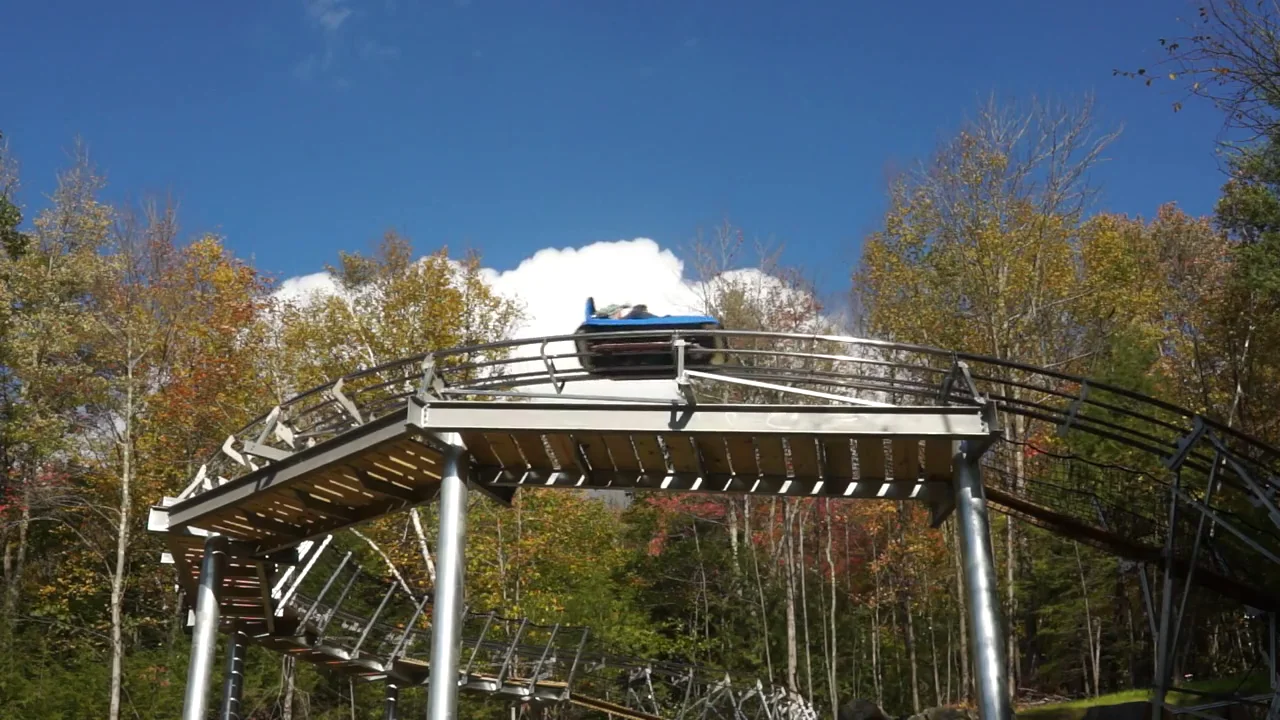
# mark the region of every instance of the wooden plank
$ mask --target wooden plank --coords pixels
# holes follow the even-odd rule
[[[418,485],[398,474],[381,467],[376,467],[360,458],[352,458],[347,464],[345,475],[362,489],[375,495],[410,501],[422,492],[422,488]]]
[[[648,474],[663,475],[667,474],[667,465],[661,448],[655,435],[643,434],[638,434],[631,437],[642,470]]]
[[[925,443],[925,480],[944,481],[950,480],[952,475],[951,470],[953,444],[951,440],[943,438],[926,438]]]
[[[635,451],[632,446],[630,436],[622,434],[610,433],[603,436],[614,465],[619,471],[639,471],[640,467]]]
[[[477,465],[496,467],[501,466],[501,462],[483,433],[475,432],[462,432],[460,435],[464,445]]]
[[[725,440],[732,466],[733,474],[741,476],[756,476],[760,474],[755,454],[755,447],[748,435],[728,435]]]
[[[610,471],[614,470],[613,462],[608,453],[605,440],[602,436],[596,433],[582,433],[575,436],[593,470]]]
[[[678,435],[662,435],[662,439],[667,448],[670,455],[673,472],[682,473],[699,474],[701,471],[692,439],[688,436]]]
[[[498,459],[501,467],[517,471],[523,471],[527,466],[525,461],[513,439],[507,433],[496,432],[484,434]]]
[[[358,483],[338,472],[336,468],[328,468],[325,473],[309,477],[309,484],[317,493],[321,493],[336,504],[348,507],[360,507],[374,500],[372,494],[359,487]],[[307,488],[306,484],[298,483],[302,487]]]
[[[920,444],[919,439],[895,437],[891,443],[893,459],[893,481],[912,481],[918,478],[920,467]]]
[[[879,437],[871,437],[867,438],[858,438],[856,442],[859,462],[859,480],[876,481],[884,481],[886,477],[886,470],[884,446],[884,439]]]
[[[822,443],[825,460],[826,478],[831,479],[849,480],[853,478],[852,456],[849,438],[833,437],[829,438],[823,437]]]
[[[550,457],[543,444],[541,434],[533,432],[519,432],[510,434],[530,467],[535,469],[549,472],[555,469]]]
[[[812,479],[819,477],[820,467],[815,438],[808,436],[787,436],[786,441],[791,454],[791,464],[795,478]]]
[[[723,437],[711,437],[697,436],[695,443],[697,448],[701,455],[706,473],[716,475],[726,475],[731,474],[732,470],[730,465],[728,452]]]
[[[781,436],[771,435],[760,435],[755,438],[756,444],[759,451],[758,463],[761,474],[778,477],[787,477],[787,461],[785,448]]]
[[[576,444],[571,435],[567,433],[553,433],[546,436],[551,447],[554,461],[560,470],[572,472],[579,470],[575,452]]]
[[[427,472],[438,476],[442,470],[443,458],[439,452],[423,443],[410,438],[396,440],[392,445],[399,450],[412,457],[417,464]]]

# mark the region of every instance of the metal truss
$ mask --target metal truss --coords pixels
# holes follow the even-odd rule
[[[609,652],[586,627],[535,623],[526,618],[505,617],[496,612],[467,611],[463,617],[457,685],[464,692],[503,699],[516,705],[556,704],[603,712],[632,720],[818,720],[815,710],[802,698],[754,679],[732,678],[726,671],[673,662],[652,662]],[[358,564],[353,553],[328,538],[312,546],[278,579],[273,590],[275,629],[247,634],[233,617],[226,621],[232,658],[242,658],[245,642],[252,642],[361,681],[385,685],[389,718],[393,718],[401,691],[431,684],[430,637],[434,610],[430,595],[384,579],[385,569]],[[229,661],[223,709],[239,704],[238,667]]]

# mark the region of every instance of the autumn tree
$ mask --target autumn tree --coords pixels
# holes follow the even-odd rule
[[[5,407],[4,442],[5,462],[4,523],[0,530],[4,553],[5,595],[2,616],[13,619],[23,589],[33,517],[66,527],[61,510],[80,501],[68,481],[75,464],[74,446],[79,422],[77,415],[92,377],[92,363],[83,340],[92,319],[88,302],[101,268],[99,252],[107,242],[113,211],[97,199],[102,183],[83,148],[78,147],[72,167],[60,176],[49,208],[38,214],[29,237],[10,228],[5,255],[0,261],[6,302],[3,311],[3,355]],[[18,222],[13,203],[6,199],[9,222]]]
[[[1280,15],[1273,4],[1233,0],[1210,0],[1201,5],[1186,34],[1158,40],[1164,56],[1152,67],[1116,72],[1149,84],[1172,86],[1182,93],[1173,109],[1192,99],[1208,102],[1222,112],[1226,132],[1220,141],[1229,174],[1214,212],[1217,225],[1230,238],[1231,272],[1222,278],[1226,290],[1217,297],[1219,339],[1227,353],[1222,369],[1235,384],[1228,405],[1218,417],[1271,440],[1280,437],[1277,425],[1266,410],[1277,399],[1271,391],[1280,375],[1280,369],[1274,361],[1280,340],[1280,218],[1280,26]]]
[[[1074,107],[1036,102],[1025,109],[990,101],[918,170],[894,181],[883,226],[866,240],[860,266],[854,275],[854,291],[870,331],[879,338],[960,350],[1066,370],[1099,348],[1084,342],[1073,326],[1100,290],[1100,284],[1081,274],[1082,239],[1079,231],[1095,189],[1088,183],[1090,171],[1116,133],[1097,133],[1090,102]],[[1016,524],[1009,522],[1006,538],[1006,581],[1011,696],[1019,676],[1016,589],[1018,572]],[[1034,432],[1024,417],[1011,415],[1002,424],[1010,441],[1021,444]],[[1015,403],[1030,399],[1014,371],[1006,369],[1000,393]],[[1021,453],[1010,453],[1016,482],[1026,482]]]

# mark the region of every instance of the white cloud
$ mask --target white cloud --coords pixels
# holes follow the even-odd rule
[[[352,10],[345,5],[345,0],[306,0],[306,13],[308,17],[326,31],[332,33],[336,32],[352,14]]]
[[[644,304],[655,314],[687,314],[699,312],[699,299],[689,279],[684,276],[684,263],[669,250],[665,250],[648,237],[633,240],[598,242],[578,248],[543,249],[523,261],[514,269],[506,272],[486,271],[487,278],[497,291],[524,303],[527,320],[517,333],[518,338],[564,335],[572,333],[585,317],[586,298],[593,297],[598,308],[611,304]],[[678,395],[673,380],[655,380],[620,382],[592,380],[576,382],[566,387],[565,392],[635,398],[675,399]],[[548,346],[547,353],[565,353],[574,351],[571,342],[557,342]],[[573,359],[557,361],[557,369],[576,369],[580,365]],[[523,346],[517,354],[538,357],[538,346]],[[534,370],[541,366],[541,359],[511,370],[517,372]],[[549,386],[529,387],[528,391],[549,392]]]
[[[289,302],[301,302],[315,293],[332,294],[338,291],[337,285],[328,272],[319,272],[306,275],[292,277],[284,280],[274,294],[278,299]]]
[[[593,297],[598,308],[611,304],[644,304],[655,314],[701,314],[702,305],[695,278],[685,276],[686,266],[675,254],[649,238],[597,242],[580,247],[548,248],[538,251],[510,271],[483,270],[484,277],[498,293],[521,302],[527,318],[515,334],[517,338],[531,338],[571,334],[584,319],[586,298]],[[673,380],[626,381],[590,380],[568,384],[563,392],[584,395],[673,400],[679,397]],[[283,300],[302,301],[314,293],[337,293],[337,286],[326,272],[291,277],[282,282],[275,295]],[[722,278],[751,284],[761,290],[785,290],[782,282],[755,269],[738,269],[723,274]],[[515,355],[531,359],[508,368],[511,373],[543,370],[539,344],[520,346]],[[550,354],[574,352],[570,340],[550,344],[547,349]],[[557,370],[579,369],[576,359],[556,360]],[[523,388],[523,392],[553,393],[550,384]]]

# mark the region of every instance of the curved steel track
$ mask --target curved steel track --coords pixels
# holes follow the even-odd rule
[[[1192,511],[1173,518],[1173,562],[1188,564],[1201,517],[1213,527],[1195,564],[1199,581],[1255,607],[1275,607],[1280,599],[1280,511],[1275,510],[1280,474],[1280,450],[1199,413],[1135,391],[1048,369],[967,353],[853,337],[738,331],[698,331],[723,339],[726,364],[696,369],[719,379],[698,375],[690,380],[699,397],[732,403],[795,402],[831,404],[814,393],[847,397],[857,401],[913,405],[972,405],[986,400],[997,409],[1006,431],[1019,426],[1024,431],[986,459],[989,501],[1003,511],[1134,560],[1161,565],[1169,554],[1171,496]],[[600,399],[620,392],[636,403],[679,403],[673,380],[677,372],[675,352],[669,366],[636,368],[634,381],[623,377],[603,381],[583,370],[572,334],[438,350],[363,369],[297,394],[232,434],[181,496],[185,499],[256,470],[262,462],[236,450],[247,442],[290,450],[328,441],[380,417],[403,414],[411,397],[431,394],[446,399],[490,399],[495,401]],[[683,339],[680,330],[597,333],[592,339],[624,341],[661,335],[672,344]],[[635,393],[637,382],[660,386],[665,382],[665,397]],[[810,393],[798,398],[776,388]],[[1024,461],[1015,464],[1014,453],[1023,451]],[[1215,490],[1207,492],[1212,472]]]

